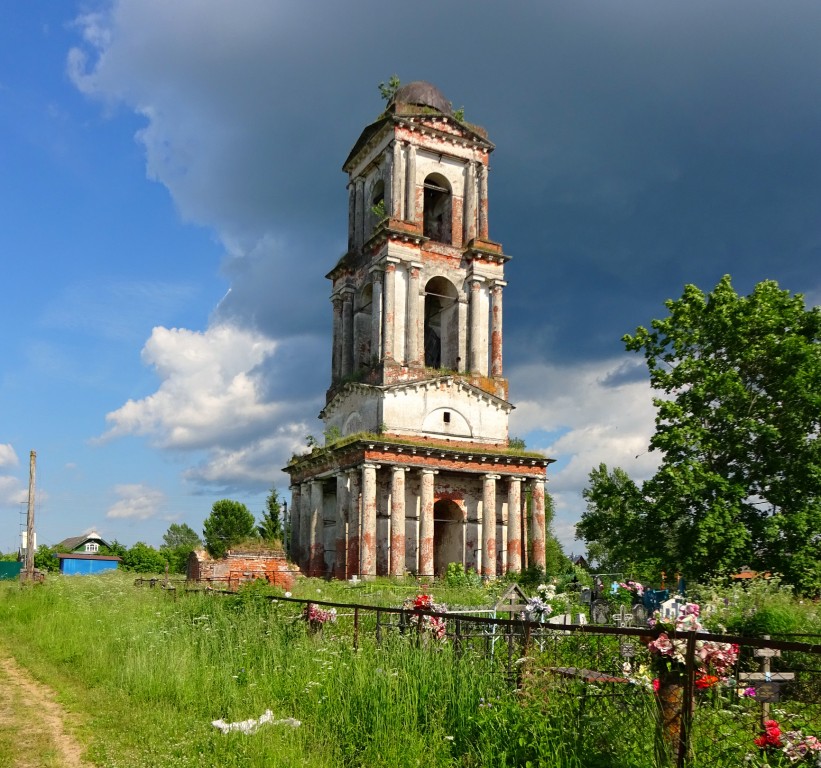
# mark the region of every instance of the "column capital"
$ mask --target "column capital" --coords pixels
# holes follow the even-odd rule
[[[390,465],[392,470],[395,472],[398,471],[406,472],[410,471],[410,467],[409,467],[405,465]]]
[[[381,282],[383,278],[384,270],[384,266],[381,264],[375,264],[369,268],[369,272],[372,276],[372,280]]]
[[[501,475],[492,473],[485,473],[484,475],[484,479],[489,480],[499,480],[501,477]]]
[[[496,289],[500,290],[508,285],[507,281],[495,279],[490,281],[490,287],[495,290]]]
[[[423,468],[419,468],[420,473],[423,474],[428,474],[435,475],[439,473],[439,470],[437,469]]]

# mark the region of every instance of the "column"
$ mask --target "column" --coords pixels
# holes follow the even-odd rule
[[[496,573],[496,497],[495,488],[498,475],[488,474],[483,479],[482,516],[482,573],[483,577],[495,578]]]
[[[409,276],[407,294],[406,355],[406,365],[411,366],[421,365],[419,352],[421,332],[420,323],[420,276],[422,264],[412,261],[409,267]]]
[[[434,572],[434,480],[435,470],[421,469],[421,478],[420,530],[419,535],[418,576],[432,576]]]
[[[395,276],[397,259],[390,257],[386,259],[384,274],[384,299],[383,336],[383,345],[384,359],[388,361],[394,361],[394,327],[395,305]]]
[[[530,480],[532,500],[531,541],[532,555],[532,566],[545,568],[545,501],[544,492],[545,481],[541,479]]]
[[[342,320],[343,304],[342,297],[337,293],[332,296],[333,312],[333,335],[332,358],[332,382],[335,384],[341,380],[342,374],[343,344]]]
[[[383,203],[386,216],[391,217],[394,209],[394,189],[393,178],[394,152],[384,152],[382,164],[383,169],[382,178],[384,185]],[[377,221],[374,216],[374,230]]]
[[[390,529],[390,544],[389,575],[394,576],[403,576],[405,572],[405,523],[406,519],[405,500],[405,478],[406,468],[399,466],[392,467],[391,488]]]
[[[466,181],[464,197],[464,243],[466,244],[476,237],[476,190],[475,163],[471,161],[467,163],[466,172]]]
[[[364,241],[364,226],[366,217],[364,207],[364,179],[360,177],[355,180],[355,220],[354,224],[355,240],[355,248],[358,250],[362,248]]]
[[[292,561],[298,563],[299,557],[299,533],[300,511],[301,507],[300,500],[300,486],[296,484],[290,487],[291,493],[291,501],[290,514],[291,518],[290,527],[290,537],[288,553]]]
[[[406,211],[405,220],[409,222],[416,222],[416,147],[411,143],[408,148],[405,178],[406,182],[405,207]]]
[[[341,373],[343,379],[348,376],[353,372],[353,354],[354,350],[353,335],[353,288],[347,287],[342,290],[343,307],[342,308],[342,316]]]
[[[371,329],[371,359],[373,363],[382,360],[383,293],[382,289],[383,287],[382,280],[383,276],[381,268],[375,267],[370,270],[372,281]]]
[[[301,486],[301,507],[299,513],[300,519],[299,565],[302,570],[307,573],[309,564],[310,544],[311,514],[311,482],[304,482]]]
[[[402,142],[396,139],[393,144],[393,156],[391,186],[392,191],[391,200],[391,206],[389,211],[391,218],[402,219],[402,184],[403,180],[402,153]]]
[[[507,571],[515,573],[522,571],[521,554],[521,478],[511,477],[508,480],[508,524],[507,549],[508,553],[507,562]]]
[[[485,353],[483,355],[482,332],[481,289],[484,278],[473,275],[470,279],[470,332],[469,349],[470,359],[469,372],[486,375]]]
[[[346,473],[340,471],[336,476],[336,513],[334,579],[345,579],[347,574],[346,564],[347,548],[347,511],[349,506],[348,495],[348,479]]]
[[[502,355],[502,289],[507,284],[503,281],[494,281],[491,292],[491,375],[495,378],[501,378],[503,374]]]
[[[324,559],[323,518],[323,504],[324,496],[322,480],[313,480],[311,484],[309,557],[308,568],[308,576],[323,576],[325,568]]]
[[[479,198],[478,207],[479,229],[479,238],[488,240],[488,168],[483,162],[479,166]]]
[[[347,496],[348,506],[347,512],[348,528],[347,577],[361,574],[360,565],[360,541],[362,520],[361,511],[361,474],[359,469],[348,470],[348,492]]]
[[[376,575],[376,468],[376,464],[362,464],[362,532],[360,540],[360,551],[361,573],[363,577],[371,577]]]
[[[352,182],[348,184],[349,197],[348,206],[348,251],[352,251],[355,247],[356,196],[355,189],[355,184]]]

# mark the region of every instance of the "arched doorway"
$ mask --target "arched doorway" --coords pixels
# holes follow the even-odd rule
[[[434,573],[438,576],[445,574],[449,563],[454,562],[463,563],[463,514],[461,508],[452,500],[443,499],[435,503],[433,511],[434,521]]]
[[[452,244],[451,197],[451,188],[447,178],[435,172],[424,179],[423,214],[423,234],[432,240],[447,244]]]
[[[458,293],[454,285],[446,278],[440,276],[430,279],[425,287],[425,305],[424,332],[425,366],[432,368],[444,368],[459,371],[459,348],[458,333],[459,329],[458,312]]]

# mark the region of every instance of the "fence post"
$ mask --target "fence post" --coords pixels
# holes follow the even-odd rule
[[[358,606],[354,608],[354,633],[353,646],[355,651],[358,651],[359,627],[359,608]]]
[[[461,657],[461,653],[462,649],[461,644],[461,620],[456,618],[455,623],[455,631],[454,646],[457,657]]]
[[[685,673],[683,697],[682,696],[681,727],[676,766],[680,768],[684,767],[690,755],[690,741],[694,699],[695,657],[696,633],[694,630],[688,633],[685,655]]]
[[[381,630],[381,610],[377,609],[376,612],[376,641],[377,647],[381,647],[381,639],[382,635]]]

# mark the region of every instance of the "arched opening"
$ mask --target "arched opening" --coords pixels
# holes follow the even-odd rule
[[[371,366],[371,339],[372,303],[372,284],[368,283],[363,287],[358,296],[354,313],[354,371],[358,371]]]
[[[370,214],[371,230],[375,229],[379,224],[387,215],[385,199],[385,185],[383,180],[380,179],[375,182],[371,191],[370,200]]]
[[[459,350],[458,293],[454,285],[444,277],[433,277],[425,286],[424,348],[425,352],[425,365],[430,368],[459,370]]]
[[[463,563],[463,516],[461,508],[453,500],[443,499],[434,504],[434,574],[440,576],[446,573],[448,564],[452,562]]]
[[[447,179],[440,174],[435,173],[427,176],[424,182],[423,211],[423,234],[432,240],[447,244],[452,244],[451,197],[451,187]]]

